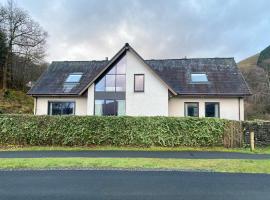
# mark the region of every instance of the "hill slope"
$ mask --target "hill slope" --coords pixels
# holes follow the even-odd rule
[[[238,63],[239,68],[244,70],[244,68],[248,68],[252,66],[257,66],[258,59],[260,55],[261,54],[256,54],[254,55],[249,57],[243,60]]]
[[[20,114],[32,114],[33,112],[33,102],[34,102],[32,97],[26,95],[24,92],[20,91],[13,90],[9,90],[4,93],[2,92],[4,91],[0,90],[0,114],[6,113],[9,114],[13,113]]]
[[[266,69],[262,67],[260,63],[265,63],[269,61],[268,55],[270,55],[270,48],[268,47],[259,53],[245,59],[239,62],[238,66],[242,72],[253,94],[251,97],[246,98],[245,108],[246,114],[246,119],[265,119],[270,120],[270,97],[269,78],[267,74]]]

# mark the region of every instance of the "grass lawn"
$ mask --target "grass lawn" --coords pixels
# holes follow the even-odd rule
[[[246,160],[224,159],[195,159],[197,160],[189,159],[170,159],[128,158],[10,158],[4,158],[0,160],[0,169],[45,169],[74,168],[116,168],[131,169],[135,168],[140,169],[140,168],[149,169],[166,169],[189,170],[198,170],[218,172],[245,173],[266,173],[270,174],[270,160]]]
[[[106,146],[102,146],[80,147],[69,147],[47,146],[30,146],[28,147],[9,146],[5,147],[0,147],[0,151],[40,151],[44,150],[48,151],[52,150],[67,151],[71,151],[98,150],[116,150],[123,151],[127,150],[134,151],[211,151],[232,152],[249,153],[266,154],[270,154],[270,147],[262,148],[256,148],[255,151],[251,152],[249,148],[235,148],[213,147],[148,147],[150,148],[142,147],[124,147]]]

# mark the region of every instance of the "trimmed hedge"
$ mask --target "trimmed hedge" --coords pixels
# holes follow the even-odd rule
[[[190,118],[168,117],[108,117],[86,116],[44,116],[22,115],[0,115],[0,145],[53,145],[74,146],[97,145],[132,146],[187,146],[218,146],[223,145],[226,140],[227,135],[232,135],[231,125],[239,127],[239,123],[226,120],[210,118]],[[239,128],[234,130],[239,131]]]

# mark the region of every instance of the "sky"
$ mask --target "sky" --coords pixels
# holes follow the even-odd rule
[[[127,42],[145,59],[152,59],[204,57],[235,57],[236,61],[239,61],[257,53],[270,45],[270,14],[269,10],[270,4],[270,0],[16,0],[17,5],[27,11],[32,17],[36,21],[48,32],[46,61],[50,62],[58,60],[102,60],[106,57],[110,58]],[[5,4],[7,0],[0,0],[0,4]]]

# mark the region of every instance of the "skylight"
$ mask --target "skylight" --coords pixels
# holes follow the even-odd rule
[[[63,91],[65,92],[69,92],[75,87],[79,84],[81,78],[83,73],[79,72],[75,73],[70,73],[66,80],[65,81],[63,87]]]
[[[68,83],[79,83],[80,80],[82,76],[82,73],[70,73],[65,82]]]
[[[198,82],[196,83],[200,82],[198,83],[204,82],[208,82],[207,76],[206,73],[192,73],[191,76],[191,81],[194,82]]]

